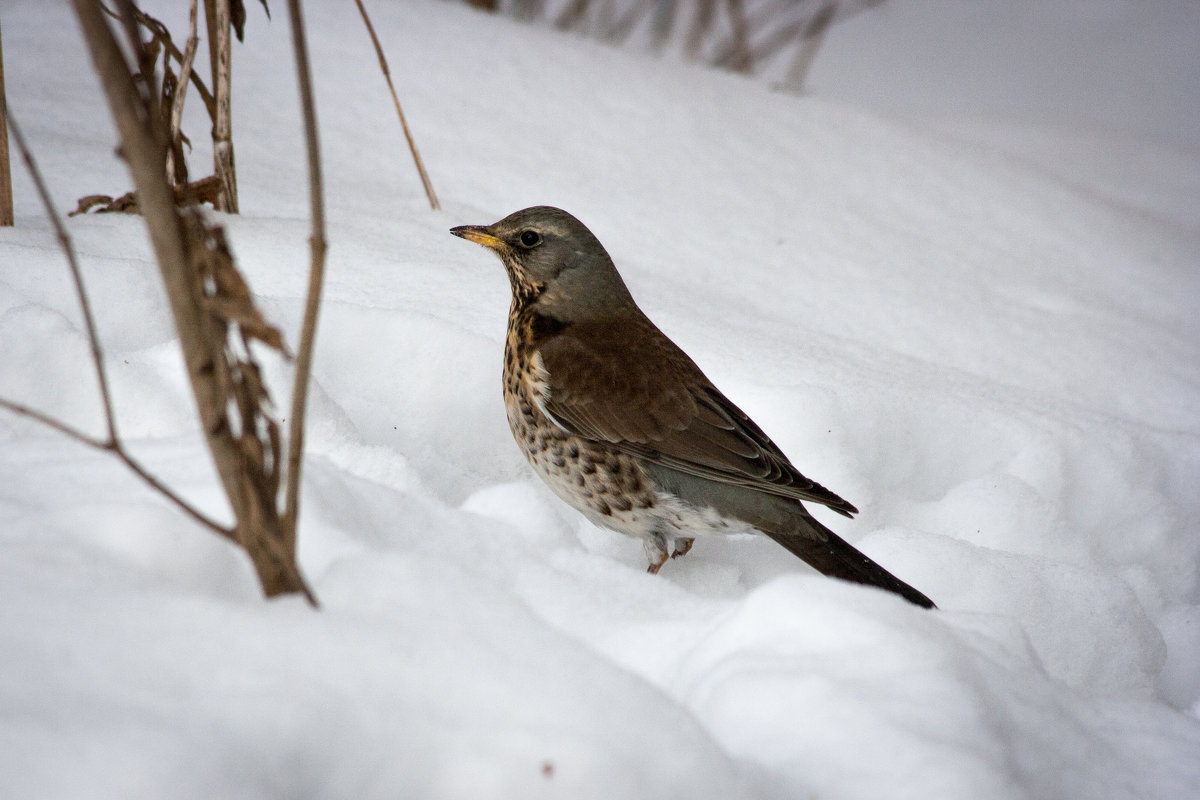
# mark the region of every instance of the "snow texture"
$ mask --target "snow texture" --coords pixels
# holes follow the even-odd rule
[[[295,598],[263,602],[246,559],[145,488],[114,459],[8,413],[0,418],[0,798],[981,798],[1179,798],[1200,796],[1200,187],[1200,7],[1191,2],[895,0],[833,29],[802,97],[773,91],[768,83],[620,50],[477,13],[462,3],[371,3],[403,102],[446,210],[428,211],[362,25],[348,3],[308,2],[330,220],[329,275],[316,358],[300,536],[302,564],[324,606],[316,613]],[[507,433],[498,382],[509,287],[496,259],[445,232],[539,203],[574,212],[605,242],[642,306],[806,472],[864,510],[856,520],[822,519],[942,607],[927,613],[884,593],[823,578],[762,537],[709,540],[649,577],[639,543],[590,525],[536,482]],[[97,311],[124,438],[151,469],[216,517],[228,515],[200,439],[169,315],[140,218],[91,215],[68,221]],[[264,310],[296,339],[308,258],[306,182],[287,15],[248,3],[247,44],[235,46],[234,126],[243,215],[219,218]],[[9,106],[27,133],[61,210],[83,195],[129,188],[109,118],[67,3],[9,0],[2,11]],[[23,170],[16,166],[17,227],[0,230],[0,393],[96,433],[104,429],[83,327],[60,251]],[[211,161],[195,96],[185,120],[196,175]],[[291,367],[269,361],[270,381],[284,409]],[[171,27],[183,30],[183,4],[156,4]]]

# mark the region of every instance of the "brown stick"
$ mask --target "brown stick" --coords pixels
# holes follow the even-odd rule
[[[212,61],[212,77],[215,107],[214,125],[212,135],[213,143],[214,173],[221,179],[223,192],[218,196],[216,209],[230,213],[238,213],[238,197],[231,125],[231,13],[229,0],[206,0],[207,19],[210,38],[209,44]]]
[[[837,6],[835,2],[827,2],[812,18],[801,33],[799,43],[783,84],[789,88],[796,90],[802,89],[816,54],[823,42],[825,34],[836,16]]]
[[[236,540],[249,554],[267,596],[300,591],[315,607],[316,601],[294,562],[294,549],[285,548],[273,499],[256,490],[255,477],[245,471],[246,455],[235,435],[227,411],[228,366],[223,359],[224,323],[204,312],[191,259],[196,245],[186,234],[184,222],[176,210],[164,170],[166,145],[161,118],[149,115],[97,0],[72,0],[122,141],[122,151],[129,165],[166,289],[209,451],[237,520]]]
[[[11,183],[11,170],[8,143],[7,126],[7,109],[5,91],[2,39],[2,29],[0,29],[0,226],[5,227],[14,225],[14,210]]]
[[[0,408],[4,408],[20,416],[27,417],[87,446],[114,454],[133,472],[147,484],[195,521],[221,537],[237,543],[236,538],[232,530],[217,523],[190,504],[147,470],[135,459],[130,455],[121,442],[111,443],[92,437],[73,427],[37,410],[4,398],[0,398]]]
[[[103,356],[91,306],[75,251],[69,236],[53,206],[48,190],[36,165],[19,126],[12,120],[12,131],[14,140],[23,156],[40,198],[54,228],[60,247],[66,255],[77,298],[81,308],[101,396],[107,429],[108,445],[117,442],[118,436],[108,380],[103,364]]]
[[[362,0],[355,0],[362,16],[375,49],[384,76],[393,100],[401,125],[432,210],[440,210],[440,204],[437,198],[419,152],[417,145],[408,125],[390,75],[390,71],[382,48]]]
[[[282,527],[285,543],[294,543],[297,529],[307,395],[323,279],[326,246],[323,186],[317,125],[312,91],[311,72],[300,0],[288,0],[305,133],[310,189],[311,239],[311,262],[303,325],[297,355],[289,430],[288,466]]]
[[[55,229],[59,244],[66,256],[83,315],[101,395],[107,430],[107,441],[94,438],[71,426],[39,411],[15,402],[0,398],[0,406],[20,415],[28,417],[86,445],[114,453],[136,474],[192,518],[219,535],[232,540],[234,536],[231,530],[220,525],[199,511],[150,473],[128,453],[118,435],[115,416],[98,333],[76,253],[71,240],[56,212],[48,190],[18,125],[12,120],[13,138],[25,162],[45,211]]]
[[[730,65],[733,70],[740,72],[749,73],[752,69],[753,65],[750,60],[748,36],[748,28],[744,8],[741,0],[727,0],[727,5],[730,23],[732,30],[731,38],[733,48]]]
[[[170,115],[169,142],[174,143],[179,139],[184,104],[192,70],[192,66],[198,43],[197,26],[198,11],[197,4],[198,0],[190,0],[189,19],[189,33],[182,56],[179,75]],[[167,168],[168,180],[174,183],[176,171],[174,162],[175,146],[168,148],[167,159]]]

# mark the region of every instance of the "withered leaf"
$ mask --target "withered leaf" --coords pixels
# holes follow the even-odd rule
[[[85,196],[79,199],[77,207],[74,211],[69,212],[68,216],[74,216],[87,213],[89,210],[98,205],[111,203],[114,199],[110,196],[97,194]]]

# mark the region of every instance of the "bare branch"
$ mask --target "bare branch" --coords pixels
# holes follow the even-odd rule
[[[49,415],[27,406],[0,397],[0,408],[4,408],[15,414],[29,418],[89,447],[114,454],[133,472],[152,488],[157,491],[195,521],[220,536],[236,543],[236,538],[233,531],[219,524],[198,510],[154,476],[132,457],[120,442],[107,442],[89,435]]]
[[[294,543],[297,530],[305,419],[309,381],[323,278],[326,246],[323,186],[317,125],[312,90],[311,72],[300,0],[288,0],[304,123],[310,187],[310,207],[312,226],[310,241],[311,261],[304,319],[297,357],[289,425],[289,444],[285,506],[282,525],[285,542]]]
[[[170,114],[169,142],[176,143],[180,137],[183,109],[188,85],[191,75],[193,62],[198,43],[197,26],[198,9],[196,0],[190,0],[189,19],[189,33],[181,62],[180,72]],[[172,146],[168,151],[167,172],[170,180],[174,181],[176,173],[174,162],[176,148]]]
[[[560,29],[568,30],[581,25],[586,21],[589,10],[590,0],[571,0],[571,2],[563,8],[553,22],[554,26]]]
[[[169,487],[147,471],[144,467],[130,455],[121,442],[117,442],[111,449],[125,464],[131,470],[150,486],[169,500],[195,521],[220,536],[227,539],[236,544],[240,544],[233,530],[220,525],[191,505]]]
[[[14,225],[14,210],[11,183],[11,170],[8,145],[7,128],[7,112],[4,75],[2,39],[2,32],[0,32],[0,228]]]
[[[83,316],[103,405],[109,444],[115,443],[118,438],[115,416],[99,338],[89,299],[73,244],[54,207],[47,188],[35,163],[20,128],[14,119],[11,124],[13,138],[25,162],[47,214],[54,228],[59,243],[65,254]]]
[[[188,79],[196,89],[204,103],[210,119],[215,119],[216,109],[213,95],[197,72],[192,70]],[[134,5],[130,10],[139,24],[149,29],[154,30],[162,29],[162,33],[166,33],[165,26],[139,9]],[[183,65],[184,61],[184,55],[173,42],[169,35],[160,35],[159,38],[168,56]],[[185,81],[181,77],[180,84]],[[118,16],[109,12],[113,17]]]
[[[800,41],[787,74],[783,82],[785,86],[797,90],[803,87],[812,63],[824,39],[826,31],[835,18],[837,11],[836,2],[827,2],[812,18],[802,32]]]
[[[0,397],[0,407],[4,408],[15,414],[29,418],[85,445],[99,449],[106,450],[112,449],[111,444],[101,439],[93,437],[76,428],[45,413],[20,403]]]
[[[225,538],[233,539],[233,533],[203,514],[151,474],[127,452],[119,437],[98,333],[75,250],[72,242],[56,212],[45,183],[19,126],[12,120],[12,132],[14,141],[23,158],[67,260],[83,315],[101,395],[107,428],[107,440],[98,439],[44,413],[18,403],[0,398],[0,405],[13,412],[30,418],[88,446],[114,453],[135,473],[196,521]]]
[[[205,0],[214,98],[213,129],[212,133],[214,165],[214,172],[222,182],[222,193],[218,196],[217,209],[231,213],[238,213],[238,198],[232,133],[231,108],[231,13],[230,0]]]
[[[732,33],[731,32],[732,52],[730,65],[733,70],[747,73],[751,71],[753,66],[750,60],[748,29],[745,13],[741,0],[727,0],[727,5]]]
[[[206,225],[198,211],[179,212],[165,174],[166,120],[147,111],[150,98],[142,98],[97,0],[72,0],[122,141],[122,149],[135,183],[139,207],[145,219],[166,289],[208,448],[237,521],[233,534],[251,558],[266,596],[300,592],[315,606],[316,600],[295,563],[294,541],[283,533],[273,494],[275,458],[268,465],[258,437],[258,422],[270,423],[261,410],[261,384],[253,374],[257,366],[231,353],[228,338],[230,323],[207,310],[203,301],[220,288],[217,272],[235,269],[219,230]],[[230,417],[230,399],[236,400],[243,415],[237,421]]]
[[[393,100],[406,139],[432,209],[440,211],[440,205],[433,188],[413,136],[408,125],[390,75],[390,71],[382,48],[362,0],[355,0],[362,16],[375,49],[384,76]]]

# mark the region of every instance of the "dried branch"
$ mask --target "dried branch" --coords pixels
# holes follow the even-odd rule
[[[606,30],[601,33],[601,38],[609,42],[618,43],[625,41],[645,15],[652,11],[653,6],[657,5],[657,0],[641,0],[641,2],[635,3]]]
[[[197,211],[179,212],[165,174],[166,126],[163,117],[150,113],[153,98],[141,95],[97,0],[72,0],[122,140],[122,152],[129,165],[166,289],[207,445],[236,518],[235,539],[250,557],[266,595],[300,592],[315,606],[317,602],[295,563],[294,539],[284,535],[275,501],[279,470],[278,434],[264,408],[269,404],[256,365],[245,344],[246,331],[242,329],[244,357],[235,352],[228,338],[245,316],[230,320],[211,301],[228,304],[231,296],[228,272],[235,270],[220,229],[208,227]]]
[[[428,199],[433,210],[440,210],[440,206],[411,131],[408,125],[390,75],[390,71],[382,48],[362,0],[355,0],[364,21],[373,44],[384,76],[393,100],[406,139],[415,164],[421,179]]]
[[[204,103],[210,119],[215,119],[216,109],[214,96],[198,73],[192,70],[186,79],[183,77],[182,66],[185,60],[185,56],[174,43],[166,29],[160,22],[134,6],[132,12],[135,18],[139,24],[154,32],[156,42],[160,43],[168,58],[174,59],[181,67],[179,83],[189,82],[196,89]]]
[[[22,155],[42,203],[55,231],[59,244],[66,256],[77,299],[81,308],[101,396],[107,431],[107,443],[111,445],[117,442],[118,437],[109,384],[104,366],[103,355],[88,294],[85,287],[75,250],[68,234],[57,214],[42,176],[35,163],[19,126],[14,119],[11,124],[13,139]]]
[[[91,436],[76,428],[50,415],[20,403],[0,397],[0,407],[4,408],[17,415],[29,418],[87,446],[103,450],[111,448],[108,442]]]
[[[717,0],[696,0],[696,10],[684,42],[684,56],[694,60],[699,58],[705,38],[712,28],[716,18]]]
[[[309,282],[293,387],[291,416],[289,422],[289,444],[285,506],[282,524],[285,541],[295,541],[298,522],[299,500],[307,395],[323,279],[326,246],[323,185],[318,134],[306,37],[300,0],[288,0],[304,123],[310,190],[311,235],[310,239],[311,259]]]
[[[173,144],[180,140],[183,108],[186,97],[186,91],[192,72],[192,66],[198,44],[197,25],[198,12],[197,0],[190,0],[189,15],[189,32],[180,66],[180,71],[171,108],[169,130],[169,141]],[[170,180],[178,183],[178,177],[176,173],[175,156],[176,147],[172,146],[168,152],[167,172]]]
[[[731,66],[734,71],[749,73],[753,66],[750,57],[748,35],[748,27],[743,6],[741,0],[727,0],[727,4],[732,32],[731,39],[733,50]]]
[[[218,198],[216,209],[230,213],[238,213],[238,198],[234,152],[231,127],[231,13],[230,0],[205,0],[215,104],[212,135],[213,141],[214,172],[222,183],[222,193]]]
[[[812,18],[801,33],[801,39],[783,83],[787,87],[797,90],[802,88],[817,52],[823,42],[826,31],[835,18],[837,9],[836,2],[827,2]]]
[[[0,31],[0,227],[12,226],[14,222],[14,210],[11,183],[11,169],[8,145],[7,124],[7,110],[5,90],[2,39],[2,31]]]
[[[885,0],[752,0],[560,0],[552,4],[539,0],[511,0],[505,3],[468,0],[473,5],[501,11],[514,18],[528,21],[539,19],[561,29],[576,30],[611,44],[632,41],[638,31],[645,31],[648,48],[657,53],[666,49],[673,39],[680,44],[684,58],[750,74],[787,48],[792,51],[783,88],[799,88],[830,24],[882,4]]]
[[[571,0],[571,2],[563,8],[553,22],[554,26],[563,30],[569,30],[581,25],[586,20],[591,0]]]
[[[129,454],[119,436],[99,336],[76,253],[70,238],[57,214],[45,183],[16,121],[12,120],[13,138],[25,162],[45,211],[53,226],[60,246],[66,256],[76,292],[82,311],[101,396],[107,431],[107,440],[102,440],[88,435],[70,425],[22,404],[0,398],[0,406],[16,414],[30,418],[86,445],[113,453],[144,481],[196,521],[219,535],[232,540],[234,536],[232,531],[209,518],[156,478]]]

